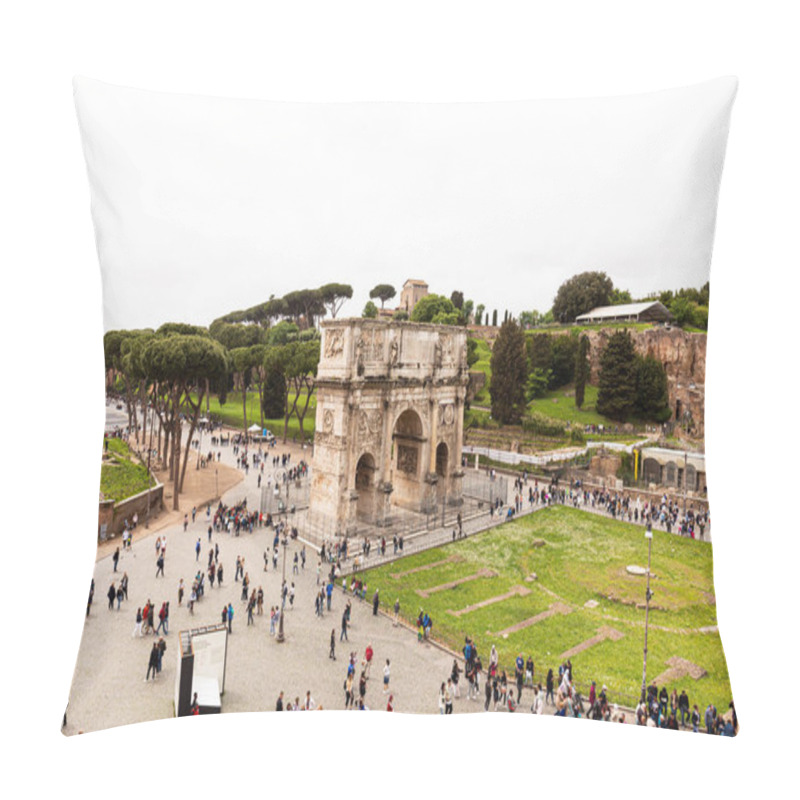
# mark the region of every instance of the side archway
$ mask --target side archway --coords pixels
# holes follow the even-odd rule
[[[355,488],[358,495],[356,514],[358,519],[367,522],[374,522],[376,507],[376,482],[375,477],[376,469],[374,457],[369,453],[364,453],[359,459],[356,466],[355,481]]]

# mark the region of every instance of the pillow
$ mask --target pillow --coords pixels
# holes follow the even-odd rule
[[[107,415],[102,457],[97,556],[82,641],[64,725],[67,734],[174,716],[243,711],[364,708],[419,713],[532,712],[731,735],[738,730],[716,615],[703,435],[710,263],[719,186],[736,80],[723,78],[691,87],[630,97],[464,104],[300,104],[152,93],[77,78],[74,89],[89,178],[104,296]]]

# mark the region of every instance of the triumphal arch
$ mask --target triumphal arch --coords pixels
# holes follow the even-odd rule
[[[393,509],[400,508],[427,514],[443,504],[460,504],[462,499],[462,449],[464,404],[468,379],[466,329],[452,326],[363,319],[328,320],[321,323],[321,353],[317,378],[316,424],[311,482],[310,511],[317,519],[326,518],[331,528],[341,534],[353,531],[360,524],[382,526],[391,523]]]

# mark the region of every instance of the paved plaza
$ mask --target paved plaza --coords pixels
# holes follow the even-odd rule
[[[451,672],[453,656],[436,645],[417,642],[416,634],[381,615],[373,617],[370,586],[366,602],[342,593],[341,583],[333,593],[332,610],[320,618],[314,613],[318,556],[312,547],[306,545],[306,568],[293,576],[292,559],[303,543],[290,541],[286,555],[287,583],[295,582],[296,592],[293,608],[287,607],[284,644],[269,635],[269,607],[279,603],[282,562],[265,573],[263,551],[272,549],[273,529],[262,528],[236,536],[214,532],[210,544],[205,505],[184,533],[182,522],[160,529],[156,520],[147,533],[141,526],[135,530],[132,550],[121,554],[116,574],[113,570],[111,543],[106,544],[95,566],[95,599],[85,625],[70,698],[66,735],[173,716],[179,631],[221,622],[222,606],[232,602],[235,612],[228,644],[223,712],[274,710],[280,690],[287,699],[302,698],[309,689],[316,703],[327,709],[344,708],[343,684],[350,652],[357,651],[360,662],[369,643],[375,653],[366,698],[368,709],[383,709],[387,705],[381,681],[386,658],[391,662],[391,691],[396,711],[438,713],[438,688]],[[158,610],[165,599],[170,602],[169,631],[162,672],[155,681],[145,682],[150,649],[157,636],[132,637],[136,612],[149,598]],[[189,590],[197,569],[207,570],[209,549],[218,544],[224,571],[223,587],[206,585],[206,593],[191,615],[185,602],[178,607],[177,588],[181,577]],[[234,582],[236,556],[243,556],[252,589],[264,588],[264,616],[255,616],[255,625],[247,626],[246,603],[241,600],[241,583]],[[241,482],[222,497],[227,506],[247,498],[251,510],[258,509],[257,471],[251,468]],[[129,578],[129,600],[109,611],[106,593],[112,580],[116,583],[125,571]],[[160,535],[167,535],[165,577],[156,577],[155,540]],[[349,641],[339,642],[341,618],[347,598],[353,605]],[[483,709],[483,703],[465,700],[466,685],[462,680],[462,699],[456,701],[454,713]],[[223,464],[236,465],[231,446],[221,448]],[[328,659],[330,634],[336,628],[336,661]],[[275,447],[276,454],[293,450],[293,464],[302,454],[299,448]],[[195,546],[199,537],[203,547],[196,561]],[[394,598],[382,597],[383,604],[392,605]]]

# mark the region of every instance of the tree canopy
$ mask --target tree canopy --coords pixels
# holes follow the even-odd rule
[[[383,308],[386,301],[390,300],[396,296],[396,290],[391,284],[378,284],[370,291],[369,296],[371,300],[379,299],[381,303],[381,308]]]
[[[438,315],[458,314],[451,300],[443,296],[435,294],[428,294],[419,299],[411,312],[410,319],[413,322],[418,322],[427,323],[434,322],[434,318]]]
[[[336,318],[338,312],[346,300],[352,298],[353,294],[353,289],[351,285],[340,283],[329,283],[320,287],[318,291],[322,302],[329,312],[332,318]]]
[[[573,322],[576,317],[589,311],[596,307],[610,305],[613,289],[613,282],[604,272],[594,271],[587,271],[574,276],[562,283],[555,297],[552,309],[553,316],[556,321],[562,323]]]

